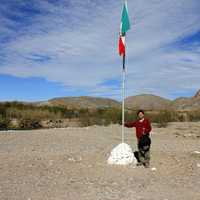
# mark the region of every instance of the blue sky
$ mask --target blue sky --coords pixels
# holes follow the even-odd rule
[[[104,97],[108,97],[121,100],[121,59],[118,55],[117,50],[122,5],[123,1],[109,0],[111,1],[99,0],[17,0],[1,0],[0,9],[0,101],[11,100],[38,101],[61,96],[78,96],[82,95]],[[131,29],[127,34],[127,67],[126,96],[149,93],[172,99],[182,96],[193,96],[200,86],[200,0],[128,0],[128,7],[131,24]]]

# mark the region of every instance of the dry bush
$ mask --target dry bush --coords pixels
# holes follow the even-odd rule
[[[196,111],[191,111],[187,113],[188,116],[188,120],[191,121],[200,121],[200,110],[194,110]]]
[[[3,118],[1,114],[0,116],[0,130],[6,130],[10,128],[10,119],[4,117]]]
[[[32,118],[31,119],[29,118],[23,118],[19,120],[18,124],[18,128],[21,129],[35,129],[42,128],[42,126],[40,120]]]
[[[175,111],[171,110],[162,110],[164,111],[151,112],[153,113],[149,112],[147,115],[151,122],[156,123],[158,128],[163,128],[167,127],[169,122],[177,121],[178,117],[177,119],[177,113]]]

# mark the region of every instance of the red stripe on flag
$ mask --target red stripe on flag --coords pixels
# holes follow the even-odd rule
[[[120,35],[119,40],[119,54],[120,56],[125,55],[125,46],[122,40],[122,38]]]

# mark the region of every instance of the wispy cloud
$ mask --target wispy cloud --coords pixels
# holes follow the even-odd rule
[[[87,95],[108,96],[120,99],[121,93],[119,83],[121,79],[121,61],[117,53],[117,44],[122,2],[110,1],[75,0],[75,1],[62,0],[56,1],[16,1],[18,0],[0,6],[1,13],[0,30],[2,38],[0,41],[0,73],[4,74],[8,74],[20,77],[42,77],[50,81],[57,82],[66,87],[70,92],[73,90],[83,90]],[[127,95],[143,93],[153,93],[174,99],[176,91],[188,91],[200,88],[200,83],[197,76],[200,72],[199,46],[200,35],[194,41],[189,39],[185,40],[200,31],[200,2],[197,0],[167,0],[163,1],[155,0],[137,0],[128,2],[129,12],[132,24],[132,29],[128,32],[127,39],[128,56],[127,65]],[[12,8],[12,16],[8,14]],[[114,84],[110,84],[111,80],[115,80]]]

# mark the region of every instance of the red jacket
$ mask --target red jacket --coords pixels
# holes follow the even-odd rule
[[[138,120],[131,122],[125,123],[125,127],[132,128],[130,127],[135,127],[136,129],[136,136],[138,140],[140,139],[143,134],[149,134],[151,130],[152,130],[151,125],[148,119],[144,118],[145,119],[141,122]]]

